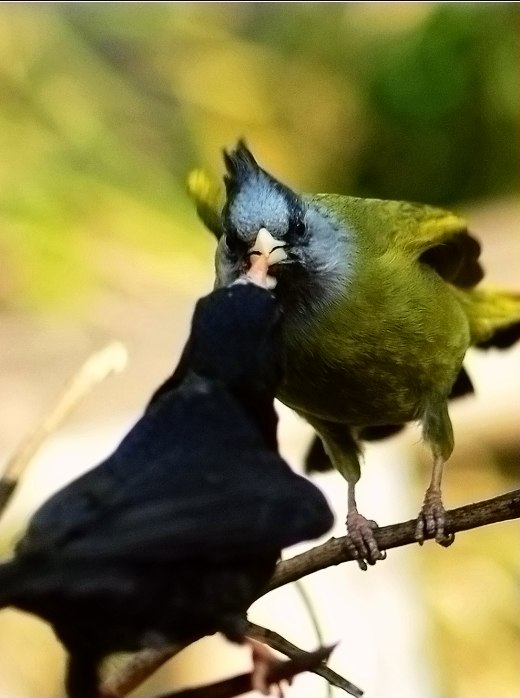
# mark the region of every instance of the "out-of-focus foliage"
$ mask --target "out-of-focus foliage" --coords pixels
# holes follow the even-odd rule
[[[388,198],[407,198],[439,204],[448,204],[464,199],[511,191],[514,182],[518,185],[520,142],[520,96],[519,92],[520,64],[518,10],[514,5],[474,5],[470,3],[445,3],[429,15],[421,26],[403,36],[393,37],[375,50],[379,60],[374,62],[369,84],[370,133],[365,140],[356,169],[357,184],[366,192]]]
[[[184,191],[184,177],[191,167],[202,164],[220,172],[220,149],[245,135],[266,166],[299,188],[418,200],[443,204],[512,190],[518,183],[520,117],[518,5],[505,3],[80,3],[1,4],[0,10],[0,252],[3,260],[0,281],[0,302],[9,306],[45,308],[58,304],[76,309],[95,284],[117,284],[130,267],[167,282],[182,268],[189,271],[211,257],[211,240],[202,233]]]
[[[518,543],[519,527],[518,520],[480,528],[471,532],[458,534],[451,550],[456,557],[456,562],[439,546],[431,546],[428,554],[421,558],[423,570],[422,597],[429,612],[433,642],[430,648],[430,659],[435,666],[439,697],[493,696],[503,698],[513,698],[520,680],[520,667],[517,660],[520,631],[520,621],[513,609],[518,609],[518,578],[519,568]],[[515,449],[516,474],[502,472],[496,463],[500,455],[476,437],[471,447],[455,449],[454,457],[449,464],[449,491],[456,494],[460,501],[479,501],[494,493],[511,491],[518,486],[518,448]]]

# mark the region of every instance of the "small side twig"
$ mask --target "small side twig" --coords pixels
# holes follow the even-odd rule
[[[8,461],[0,481],[0,514],[4,511],[13,493],[22,474],[44,442],[62,423],[84,396],[90,392],[93,387],[114,372],[120,372],[125,368],[127,361],[127,351],[123,344],[113,341],[104,348],[90,356],[80,368],[65,385],[51,410],[29,435],[23,440]]]
[[[273,649],[295,660],[310,653],[299,648],[274,631],[250,622],[249,621],[250,634],[256,639],[268,645]],[[323,663],[323,665],[318,665],[314,668],[309,670],[325,679],[330,685],[341,689],[353,696],[360,698],[363,694],[363,690],[332,670]]]
[[[100,688],[100,696],[125,696],[141,684],[171,658],[182,651],[189,643],[184,643],[165,649],[145,649],[120,662],[116,667],[110,669]]]
[[[321,630],[320,623],[314,604],[307,590],[303,580],[299,580],[294,583],[294,587],[298,593],[305,608],[305,610],[314,629],[316,634],[316,638],[320,645],[320,646],[325,644],[323,634]],[[332,689],[333,687],[330,681],[327,681],[326,690],[326,698],[332,698]]]
[[[235,677],[209,685],[163,694],[156,698],[232,698],[252,690],[252,673],[245,673]],[[267,677],[267,682],[273,684],[286,680],[290,680],[298,674],[307,671],[311,671],[328,659],[334,647],[321,647],[313,652],[306,652],[293,659],[281,661],[271,668]]]
[[[100,696],[125,696],[142,683],[165,663],[174,656],[181,652],[189,643],[185,643],[163,650],[144,650],[126,659],[115,668],[111,669],[101,685]],[[294,645],[277,633],[261,626],[248,622],[251,636],[294,660],[304,660],[309,653]],[[332,685],[338,687],[357,698],[363,696],[363,691],[349,681],[327,667],[317,664],[315,668],[309,670],[325,679]]]

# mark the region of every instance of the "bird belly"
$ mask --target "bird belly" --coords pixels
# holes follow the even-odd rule
[[[469,331],[467,319],[460,305],[444,286],[435,302],[424,303],[418,298],[398,308],[390,304],[341,308],[343,313],[332,312],[305,328],[287,327],[285,336],[286,364],[285,379],[277,396],[283,403],[301,413],[327,420],[359,426],[399,423],[419,419],[432,396],[447,396],[459,371],[469,343]]]

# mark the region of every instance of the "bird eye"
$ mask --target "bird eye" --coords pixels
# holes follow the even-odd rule
[[[295,234],[299,236],[303,236],[306,231],[306,227],[304,221],[300,219],[296,221],[292,227]]]
[[[240,237],[235,228],[230,228],[228,227],[224,235],[224,243],[227,251],[231,256],[239,257],[247,252],[248,244]]]

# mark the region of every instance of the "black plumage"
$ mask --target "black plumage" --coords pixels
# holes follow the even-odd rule
[[[323,495],[311,482],[293,472],[278,453],[273,399],[281,375],[278,357],[278,308],[270,292],[250,284],[238,284],[214,291],[196,304],[189,338],[176,371],[154,394],[144,413],[110,457],[51,497],[34,515],[12,561],[0,566],[0,607],[10,605],[42,617],[50,623],[69,654],[66,682],[69,698],[92,698],[96,695],[99,662],[109,653],[188,642],[219,631],[232,641],[244,642],[246,611],[267,583],[283,548],[325,534],[332,524],[332,513]]]

